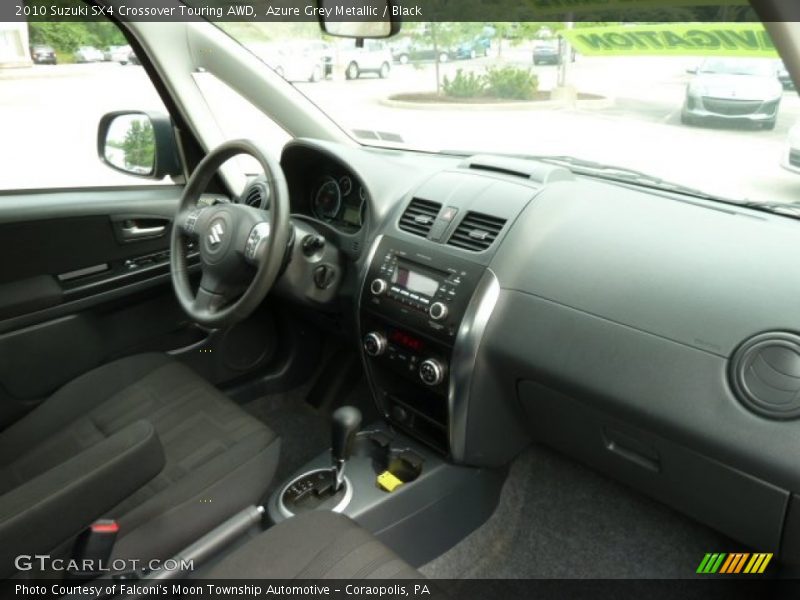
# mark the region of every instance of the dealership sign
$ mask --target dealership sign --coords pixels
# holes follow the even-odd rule
[[[778,57],[777,52],[766,30],[760,23],[665,23],[661,24],[604,26],[564,30],[560,32],[580,53],[588,55],[700,55],[770,57]]]

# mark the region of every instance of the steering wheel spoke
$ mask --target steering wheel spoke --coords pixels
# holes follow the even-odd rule
[[[269,222],[263,221],[257,223],[253,226],[247,239],[243,253],[245,259],[250,265],[259,266],[265,260],[266,256],[267,243],[270,235],[270,231],[271,227]]]
[[[227,300],[225,295],[219,288],[219,284],[210,276],[206,273],[204,273],[191,307],[200,314],[212,316],[225,306]]]
[[[206,207],[196,207],[179,213],[176,219],[176,225],[180,230],[183,235],[192,239],[197,239],[199,232],[203,226],[203,216],[206,211]]]

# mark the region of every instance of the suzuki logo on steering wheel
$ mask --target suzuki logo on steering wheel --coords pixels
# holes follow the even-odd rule
[[[218,222],[212,225],[211,230],[208,236],[209,243],[212,247],[218,245],[221,241],[224,233],[224,229],[221,222]]]

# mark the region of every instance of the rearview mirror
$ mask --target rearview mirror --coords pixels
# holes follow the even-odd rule
[[[144,178],[161,179],[167,175],[175,176],[181,173],[177,150],[170,118],[159,113],[150,113],[135,111],[118,111],[103,115],[98,130],[98,157],[108,166],[118,171]]]
[[[393,9],[391,0],[317,0],[317,12],[319,16],[320,26],[323,32],[331,36],[362,39],[367,38],[387,38],[399,32],[400,28],[399,22],[393,18]]]

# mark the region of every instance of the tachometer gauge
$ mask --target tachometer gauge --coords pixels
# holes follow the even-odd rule
[[[340,186],[334,178],[330,177],[326,177],[322,181],[320,186],[317,190],[313,199],[312,209],[315,215],[320,218],[326,220],[330,220],[336,217],[340,210],[342,196]]]
[[[353,187],[353,183],[350,177],[345,175],[340,178],[338,182],[341,192],[341,196],[348,196],[352,191]]]

